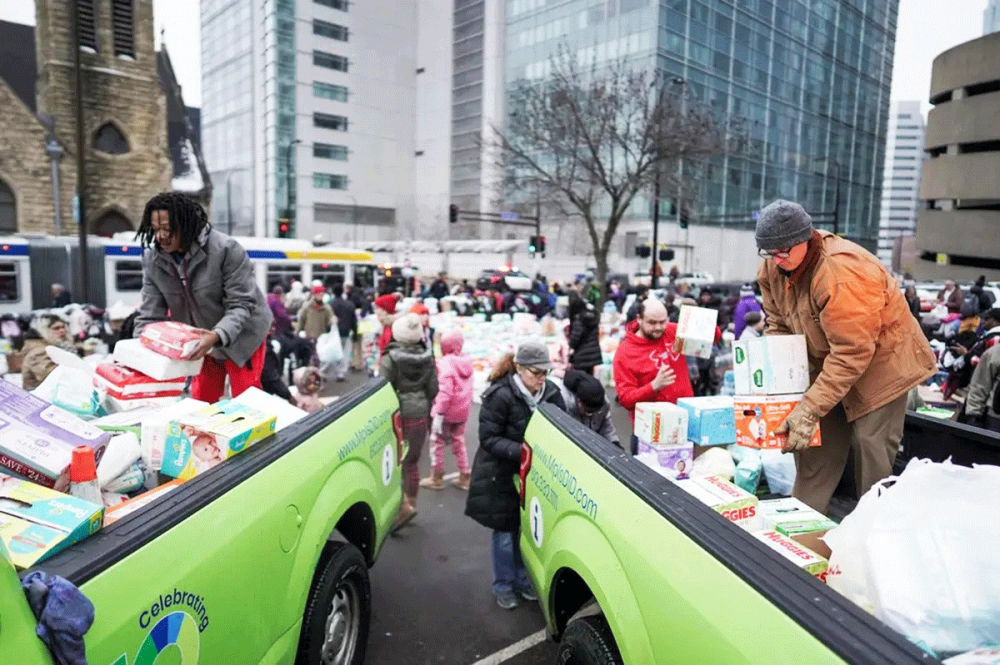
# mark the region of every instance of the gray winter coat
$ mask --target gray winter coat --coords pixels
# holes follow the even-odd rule
[[[437,375],[432,351],[424,343],[412,344],[401,344],[394,341],[388,345],[379,362],[379,375],[386,378],[396,391],[400,404],[400,417],[416,419],[429,417],[433,401],[438,391]]]
[[[215,332],[220,336],[220,352],[241,367],[245,367],[253,354],[264,342],[274,318],[255,280],[253,268],[243,247],[231,237],[213,230],[205,230],[180,262],[153,246],[143,253],[143,276],[142,303],[135,324],[134,336],[138,337],[145,325],[159,321],[172,320]]]

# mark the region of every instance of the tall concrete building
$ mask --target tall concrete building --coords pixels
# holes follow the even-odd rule
[[[798,200],[812,212],[832,212],[838,180],[840,184],[839,233],[857,239],[873,252],[877,249],[882,178],[898,0],[870,0],[863,3],[832,0],[756,0],[735,3],[722,0],[621,0],[616,2],[511,0],[506,3],[505,45],[507,85],[518,79],[544,79],[552,56],[565,44],[584,66],[625,59],[659,69],[667,78],[682,77],[689,91],[720,110],[749,120],[750,149],[743,155],[717,160],[702,182],[697,213],[706,225],[723,215],[745,215],[748,228],[752,212],[778,197]],[[622,255],[628,256],[635,243],[650,239],[650,202],[638,199],[631,210],[634,219],[622,226]]]
[[[275,236],[280,219],[289,218],[295,237],[340,242],[409,237],[416,233],[416,141],[418,0],[279,0],[263,3],[248,0],[202,0],[201,5],[202,41],[202,140],[216,185],[212,221],[225,229],[232,219],[233,232]]]
[[[987,6],[983,12],[983,36],[995,32],[1000,32],[1000,1],[996,0],[988,0]]]
[[[919,189],[923,159],[924,123],[919,101],[899,101],[890,117],[883,178],[878,250],[878,256],[881,262],[888,267],[901,268],[892,265],[893,251],[897,238],[915,235],[917,214],[920,206]]]
[[[1000,100],[1000,31],[953,47],[934,58],[929,101],[935,106],[928,115],[925,144],[928,158],[925,162],[920,194],[924,202],[918,218],[916,245],[918,258],[914,273],[917,278],[941,280],[946,279],[974,280],[983,273],[991,280],[1000,280],[1000,121],[997,110]]]

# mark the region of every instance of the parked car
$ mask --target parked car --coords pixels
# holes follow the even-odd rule
[[[526,292],[531,290],[532,284],[532,278],[525,273],[515,269],[499,268],[501,269],[488,269],[483,271],[476,283],[477,288],[481,290],[501,290],[505,284],[513,291],[518,292]]]

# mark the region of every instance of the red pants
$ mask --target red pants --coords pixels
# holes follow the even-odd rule
[[[261,377],[265,355],[265,347],[263,343],[253,354],[246,367],[241,367],[229,360],[219,361],[209,356],[205,358],[200,374],[193,378],[191,385],[191,397],[212,404],[218,402],[224,394],[226,377],[229,377],[232,397],[236,397],[252,387],[261,388]]]

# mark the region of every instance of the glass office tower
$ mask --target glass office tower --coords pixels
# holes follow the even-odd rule
[[[748,224],[754,211],[776,198],[796,199],[814,213],[833,212],[838,179],[840,183],[839,233],[859,240],[874,253],[877,245],[882,177],[898,0],[508,0],[506,10],[506,85],[520,78],[544,79],[552,57],[563,44],[584,65],[624,59],[657,67],[666,77],[682,77],[690,92],[723,112],[746,118],[751,143],[743,155],[718,159],[704,172],[696,212],[703,223],[731,223],[733,215],[742,215]],[[630,210],[634,218],[648,218],[650,205],[640,202]],[[832,220],[832,215],[822,215],[816,220]]]

